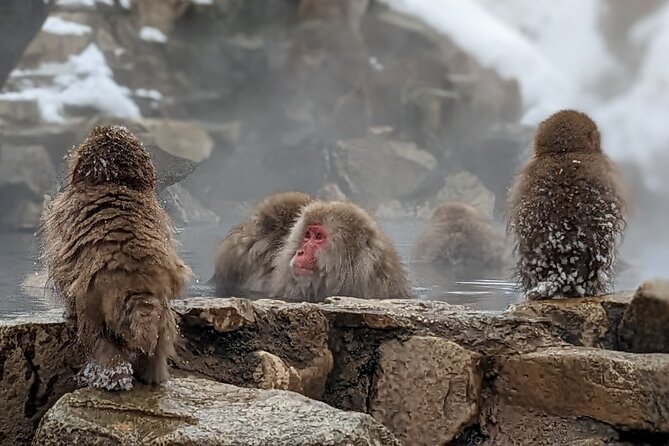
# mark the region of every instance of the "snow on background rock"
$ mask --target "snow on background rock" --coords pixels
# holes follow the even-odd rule
[[[483,65],[494,69],[504,77],[516,79],[520,85],[525,107],[524,123],[533,125],[559,108],[578,108],[590,113],[602,128],[605,149],[612,157],[622,160],[632,159],[643,165],[650,164],[652,153],[660,153],[669,149],[669,65],[666,58],[669,53],[669,5],[636,25],[630,37],[643,48],[642,65],[635,77],[613,96],[600,90],[600,84],[615,76],[622,67],[608,48],[600,29],[600,18],[607,4],[601,0],[454,0],[381,0],[392,8],[419,18],[460,45]]]
[[[0,99],[17,100],[33,100],[37,101],[42,117],[45,121],[58,123],[64,121],[63,111],[65,106],[89,106],[114,116],[133,118],[140,116],[140,111],[136,104],[130,98],[131,94],[130,90],[117,84],[114,80],[112,71],[108,65],[102,52],[95,44],[91,44],[79,54],[72,56],[64,63],[46,63],[33,70],[15,70],[11,75],[16,78],[35,76],[52,77],[52,84],[42,86],[29,86],[17,92],[7,92],[0,95]]]

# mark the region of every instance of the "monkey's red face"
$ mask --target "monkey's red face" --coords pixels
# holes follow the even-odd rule
[[[308,225],[305,230],[301,247],[295,253],[291,261],[291,268],[295,276],[307,276],[313,274],[318,268],[317,261],[317,257],[327,245],[328,239],[328,234],[323,225],[319,224]]]

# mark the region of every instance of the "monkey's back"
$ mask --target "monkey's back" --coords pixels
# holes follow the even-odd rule
[[[509,230],[515,235],[517,259],[516,270],[521,287],[534,299],[558,296],[573,297],[602,294],[609,291],[612,283],[617,245],[624,229],[624,204],[618,175],[610,161],[601,154],[568,153],[537,156],[531,160],[516,181],[510,196]]]
[[[500,271],[506,266],[508,261],[504,237],[490,223],[476,219],[455,218],[447,220],[435,221],[430,221],[417,237],[412,250],[412,257],[414,261],[421,263],[429,263],[449,271],[456,271],[477,274],[485,274]]]
[[[124,307],[126,299],[131,296],[143,296],[166,307],[168,300],[177,296],[184,287],[189,270],[178,257],[172,237],[169,218],[160,207],[153,192],[138,192],[122,186],[105,185],[82,188],[71,187],[54,199],[44,218],[45,244],[45,263],[57,290],[63,296],[71,313],[81,317],[91,318],[100,323],[113,319]]]
[[[303,207],[311,201],[311,197],[306,194],[298,192],[285,192],[271,195],[262,200],[257,206],[252,216],[232,229],[226,236],[219,246],[212,281],[216,287],[216,295],[221,296],[230,296],[236,294],[246,297],[266,297],[269,287],[271,273],[274,269],[273,260]]]

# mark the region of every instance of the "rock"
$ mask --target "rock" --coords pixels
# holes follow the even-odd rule
[[[65,396],[49,411],[40,424],[32,444],[48,446],[83,444],[162,444],[189,446],[203,445],[275,445],[296,446],[401,445],[390,432],[368,415],[341,411],[291,392],[272,390],[244,389],[197,378],[177,378],[168,382],[156,390],[146,387],[124,393],[106,393],[90,389],[82,389]]]
[[[8,321],[0,321],[0,368],[3,372],[0,376],[0,442],[4,444],[29,444],[37,424],[46,411],[54,404],[61,395],[74,389],[75,385],[73,377],[83,362],[83,356],[76,343],[76,335],[62,323],[62,309],[38,315],[33,315],[28,319]]]
[[[38,227],[44,195],[52,186],[55,181],[55,171],[50,158],[44,147],[40,146],[29,146],[25,147],[4,145],[0,147],[0,227],[12,229],[32,229]]]
[[[320,398],[325,390],[325,383],[333,365],[333,358],[328,343],[328,322],[319,308],[310,304],[290,305],[280,301],[264,300],[252,302],[242,299],[219,299],[193,298],[175,304],[175,308],[181,316],[185,343],[180,350],[176,363],[178,368],[220,381],[242,386],[273,388],[286,388],[314,398]]]
[[[669,355],[655,354],[639,355],[598,349],[569,347],[565,348],[553,348],[521,355],[500,358],[496,368],[495,392],[503,402],[519,407],[533,408],[541,412],[559,416],[588,418],[627,430],[644,430],[669,433]]]
[[[48,14],[48,6],[44,0],[3,0],[0,12],[0,41],[4,43],[0,47],[0,91],[5,83],[9,74],[15,67],[20,60],[24,51],[34,37],[38,33]]]
[[[0,120],[5,120],[19,123],[36,124],[41,120],[41,116],[37,101],[24,99],[0,99]]]
[[[220,217],[210,210],[206,208],[180,184],[174,184],[163,190],[159,195],[160,201],[172,220],[177,225],[184,226],[202,224],[215,224],[220,221]]]
[[[66,13],[62,12],[50,15],[42,29],[26,49],[24,54],[23,65],[38,66],[45,63],[64,63],[73,55],[80,54],[92,41],[94,37],[93,28],[87,24],[88,18],[85,14],[77,13]]]
[[[549,321],[555,326],[564,330],[562,337],[573,345],[611,349],[617,349],[618,343],[618,327],[629,304],[630,296],[624,293],[616,295],[603,297],[582,299],[567,299],[527,302],[510,306],[507,310],[507,314]]]
[[[453,175],[450,175],[445,178],[445,185],[430,201],[433,207],[444,202],[455,201],[466,203],[474,207],[486,215],[492,216],[495,206],[495,195],[488,189],[483,184],[476,176],[468,172],[464,171]]]
[[[375,202],[380,200],[409,198],[418,193],[425,185],[437,166],[437,161],[431,154],[418,148],[414,144],[397,141],[388,141],[373,137],[362,139],[355,139],[338,142],[332,154],[337,174],[355,195],[366,201]]]
[[[316,194],[316,198],[320,200],[331,201],[349,201],[345,194],[344,194],[336,183],[326,183],[322,188],[318,190]]]
[[[368,413],[388,427],[406,444],[430,446],[449,443],[466,427],[476,422],[481,388],[480,355],[467,350],[452,342],[441,338],[414,336],[403,342],[398,340],[387,341],[380,346],[377,376],[374,381]]]
[[[622,350],[631,352],[644,353],[669,353],[669,281],[657,281],[644,283],[636,292],[624,314],[618,330],[619,345]]]

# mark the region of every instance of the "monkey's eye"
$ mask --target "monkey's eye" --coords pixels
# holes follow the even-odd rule
[[[311,238],[311,231],[307,229],[304,234],[304,239],[306,240]]]
[[[323,240],[323,237],[321,233],[320,232],[316,232],[314,236],[315,240]]]

